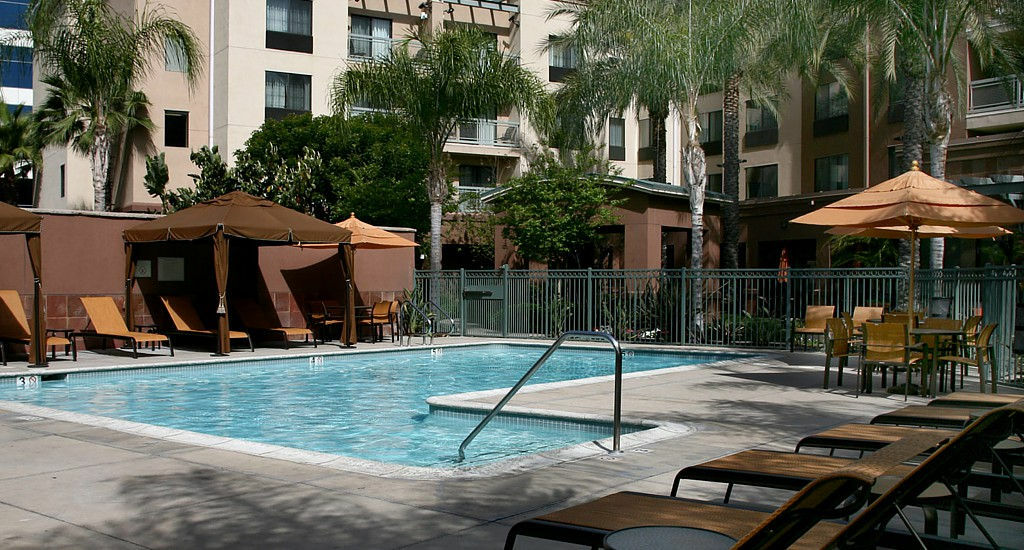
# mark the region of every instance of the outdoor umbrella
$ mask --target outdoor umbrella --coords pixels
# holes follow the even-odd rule
[[[918,238],[941,237],[982,238],[1007,234],[1000,225],[1014,225],[1024,223],[1024,211],[997,200],[932,177],[920,171],[917,161],[913,161],[912,170],[790,221],[801,224],[831,226],[838,232],[850,231],[862,236],[874,236],[910,238],[912,257],[916,256],[916,246]],[[908,310],[913,319],[914,263],[911,261],[908,290]]]
[[[386,249],[391,248],[414,247],[419,246],[415,242],[360,220],[352,212],[349,218],[334,225],[351,231],[350,243],[353,247],[359,249]],[[320,244],[301,244],[305,248],[325,248],[330,247]]]

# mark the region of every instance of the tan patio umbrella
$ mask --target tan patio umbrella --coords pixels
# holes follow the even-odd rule
[[[862,236],[884,235],[911,239],[911,257],[916,256],[916,245],[919,238],[945,236],[969,238],[981,238],[1006,234],[999,226],[1024,223],[1024,211],[997,200],[932,177],[919,170],[918,162],[914,161],[910,171],[790,221],[794,223],[829,226],[839,229],[862,229]],[[912,319],[913,313],[914,262],[910,262],[908,308]],[[947,228],[956,231],[945,234]],[[979,227],[991,229],[989,233]]]
[[[360,220],[351,212],[349,218],[334,225],[351,231],[351,243],[354,248],[361,249],[382,249],[420,246],[415,242]],[[328,248],[330,247],[320,244],[302,244],[302,248]]]

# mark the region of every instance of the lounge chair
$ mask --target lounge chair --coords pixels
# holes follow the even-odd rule
[[[805,310],[804,323],[804,327],[795,328],[792,333],[789,349],[792,351],[795,338],[799,335],[805,347],[807,336],[820,336],[824,337],[825,331],[825,320],[835,316],[835,306],[816,306],[808,305]]]
[[[821,548],[842,533],[843,526],[822,520],[844,517],[860,509],[866,501],[871,486],[877,478],[908,460],[935,448],[946,440],[942,434],[927,433],[895,442],[882,450],[812,481],[771,514],[691,501],[674,497],[631,492],[620,492],[589,502],[520,522],[512,527],[506,539],[505,550],[512,550],[518,536],[529,536],[599,547],[608,533],[625,528],[652,525],[667,525],[705,529],[721,533],[740,540],[732,548]]]
[[[860,357],[860,352],[854,350],[851,344],[852,334],[846,322],[839,318],[830,318],[826,320],[825,345],[825,363],[823,388],[827,389],[829,385],[831,362],[833,358],[838,359],[837,385],[841,386],[843,382],[843,368],[847,366],[850,357]]]
[[[1024,395],[1017,394],[1013,395],[1005,394],[997,394],[961,391],[933,399],[927,404],[930,406],[953,407],[962,407],[972,409],[980,409],[990,407],[994,408],[1011,404],[1024,399]]]
[[[281,326],[276,315],[268,312],[256,302],[249,300],[236,300],[234,304],[236,311],[239,315],[243,324],[251,330],[279,335],[286,349],[290,347],[290,337],[303,336],[307,343],[312,336],[313,345],[317,348],[317,341],[311,329],[303,327],[287,327]]]
[[[175,328],[175,332],[179,334],[217,338],[217,331],[206,328],[190,300],[182,296],[161,296],[160,298]],[[250,347],[250,351],[254,351],[252,339],[248,332],[229,330],[229,340],[245,339]]]
[[[859,452],[873,452],[904,437],[923,432],[935,433],[938,429],[934,428],[912,427],[851,423],[832,428],[802,438],[795,447],[794,453],[798,453],[803,449],[807,448],[828,449],[830,456],[837,450],[843,450]],[[960,432],[953,430],[940,430],[945,432],[948,437],[953,437]]]
[[[174,356],[173,344],[168,336],[157,333],[149,333],[129,331],[119,309],[112,298],[108,296],[84,297],[80,298],[94,330],[71,333],[71,338],[97,336],[107,339],[117,339],[124,340],[132,345],[133,358],[138,358],[138,344],[143,343],[167,343],[169,348],[170,356]]]
[[[13,290],[0,290],[0,359],[3,365],[7,366],[7,343],[16,343],[30,345],[31,341],[31,329],[19,294]],[[67,338],[47,335],[45,341],[51,352],[51,357],[56,358],[56,346],[65,346],[65,356],[69,346],[71,347],[73,360],[77,361],[77,349],[73,340]]]
[[[913,405],[875,416],[869,423],[876,424],[954,429],[961,429],[967,425],[976,414],[972,414],[976,409]]]

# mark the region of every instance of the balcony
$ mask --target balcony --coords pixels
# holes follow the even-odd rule
[[[494,189],[494,187],[459,185],[458,187],[459,201],[458,212],[481,212],[484,208],[480,200],[481,195]]]
[[[420,42],[414,40],[398,39],[387,37],[376,37],[356,35],[349,35],[349,59],[359,61],[379,60],[389,58],[392,52],[404,46],[408,48],[410,53],[414,53],[421,48]]]
[[[472,119],[457,125],[448,143],[455,143],[499,147],[517,147],[519,143],[519,123],[502,120]]]
[[[970,113],[1024,109],[1024,87],[1015,75],[1010,77],[992,78],[972,81],[970,86],[969,109]]]

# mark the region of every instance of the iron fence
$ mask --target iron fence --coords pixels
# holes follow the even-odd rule
[[[898,268],[865,269],[623,270],[468,270],[416,273],[417,292],[433,300],[455,319],[455,332],[467,336],[531,338],[553,338],[568,330],[605,330],[623,342],[776,349],[786,348],[808,305],[835,305],[837,312],[852,312],[856,306],[883,306],[890,310],[907,309],[907,272]],[[1024,332],[1016,339],[1017,309],[1024,271],[1012,266],[918,271],[915,283],[914,310],[928,313],[933,297],[944,297],[952,317],[959,318],[983,313],[984,323],[998,323],[994,349],[999,378],[1004,382],[1024,385]]]

